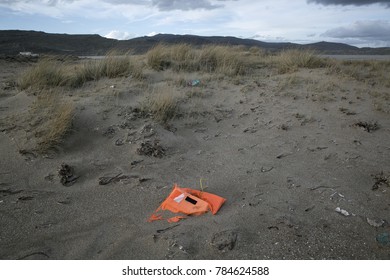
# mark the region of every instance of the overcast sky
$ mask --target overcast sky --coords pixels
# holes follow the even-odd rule
[[[264,41],[275,42],[286,41],[298,43],[308,43],[322,41],[342,42],[361,47],[367,46],[372,47],[390,46],[390,0],[262,0],[258,1],[252,0],[0,0],[0,30],[13,29],[34,30],[52,33],[85,34],[98,34],[109,38],[124,39],[160,33],[233,36],[244,38],[253,38]]]

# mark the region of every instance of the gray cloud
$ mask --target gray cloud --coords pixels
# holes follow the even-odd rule
[[[150,1],[146,0],[103,0],[104,2],[112,4],[131,4],[146,5],[152,1],[148,0]]]
[[[326,5],[343,5],[341,6],[349,5],[353,5],[358,6],[374,4],[383,4],[387,6],[388,7],[390,7],[390,1],[388,0],[307,0],[308,3],[316,3]]]
[[[207,0],[158,0],[153,0],[152,3],[155,6],[161,11],[180,10],[188,11],[186,10],[204,9],[209,10],[221,7],[220,5],[214,5],[212,4]]]
[[[157,8],[161,11],[183,10],[184,11],[202,9],[209,10],[218,8],[224,6],[219,4],[212,4],[210,0],[103,0],[104,2],[114,4],[132,4],[148,6],[150,5]],[[224,2],[229,0],[217,0],[220,2]]]
[[[184,11],[195,10],[199,9],[210,10],[218,8],[223,7],[223,4],[214,4],[209,0],[101,0],[110,4],[115,5],[119,4],[124,5],[131,4],[135,5],[150,6],[156,7],[161,11],[183,10]],[[44,4],[50,6],[55,6],[61,3],[67,2],[70,3],[78,0],[0,0],[0,4],[6,5],[10,5],[18,3],[37,3]],[[236,0],[217,0],[219,2],[234,1]]]
[[[372,43],[376,41],[380,41],[385,45],[390,45],[390,21],[358,21],[353,24],[349,26],[344,27],[340,27],[328,30],[320,36],[341,39],[357,39],[368,43]]]
[[[25,3],[34,3],[38,2],[44,4],[46,4],[50,6],[55,6],[59,3],[71,3],[77,0],[45,0],[47,1],[40,0],[36,1],[32,0],[0,0],[0,4],[8,4]]]

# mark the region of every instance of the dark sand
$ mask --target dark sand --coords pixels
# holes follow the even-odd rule
[[[277,74],[266,68],[232,82],[229,78],[219,79],[202,74],[179,74],[184,80],[200,79],[203,84],[200,88],[176,87],[172,90],[181,98],[180,113],[170,122],[169,130],[148,118],[138,117],[133,110],[144,97],[145,86],[130,78],[105,79],[90,83],[72,92],[69,97],[77,106],[72,130],[58,150],[44,155],[19,152],[25,143],[22,129],[14,128],[12,121],[26,113],[35,96],[8,86],[6,82],[28,65],[1,61],[0,81],[2,87],[0,93],[0,259],[390,259],[390,245],[376,241],[377,236],[390,231],[390,188],[384,184],[373,190],[375,174],[390,172],[390,132],[389,101],[372,92],[389,93],[388,88],[326,73],[325,69],[303,69],[291,74]],[[148,223],[147,219],[170,192],[175,182],[184,187],[198,188],[201,177],[208,191],[224,197],[228,200],[215,217],[210,213],[180,221],[176,227],[164,221]],[[136,154],[141,142],[156,140],[167,150],[162,159]],[[57,170],[63,163],[73,166],[76,179],[72,186],[62,186]],[[149,72],[147,82],[151,86],[165,85],[167,80],[174,80],[178,74],[168,72]],[[360,122],[378,123],[380,129],[369,132],[354,124]],[[99,185],[99,178],[121,174],[125,177],[105,185]],[[336,212],[337,207],[348,212],[349,216]]]

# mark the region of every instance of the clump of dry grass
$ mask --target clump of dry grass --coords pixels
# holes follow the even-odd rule
[[[278,69],[279,73],[287,73],[296,71],[300,68],[317,68],[326,67],[327,63],[326,59],[321,58],[316,55],[314,51],[306,50],[291,49],[287,50],[281,52],[272,59],[276,65]]]
[[[109,55],[105,57],[102,62],[104,71],[103,76],[110,78],[113,78],[123,76],[129,73],[130,67],[130,60],[128,56],[121,56]]]
[[[147,62],[148,66],[157,71],[163,70],[169,67],[171,58],[170,57],[170,53],[168,47],[161,44],[157,45],[147,52],[146,57],[147,55]]]
[[[294,88],[302,83],[307,82],[300,77],[294,74],[289,76],[288,76],[279,81],[277,88],[277,90],[281,91],[285,91],[283,90]]]
[[[130,75],[139,80],[143,79],[143,65],[130,56],[126,55],[118,55],[114,52],[109,52],[106,57],[100,60],[90,60],[84,63],[75,62],[73,61],[61,60],[56,57],[48,58],[39,61],[36,65],[29,69],[19,78],[18,85],[21,90],[28,89],[30,88],[35,90],[46,89],[55,87],[66,86],[73,88],[81,87],[85,82],[98,80],[104,77],[113,78]]]
[[[174,70],[178,72],[182,70],[187,71],[194,71],[196,67],[195,63],[196,61],[196,50],[191,46],[187,44],[178,44],[170,47],[169,48],[170,56],[173,64],[172,65],[174,69]]]
[[[21,90],[30,89],[28,88],[37,89],[41,89],[60,86],[64,84],[66,80],[66,76],[64,70],[61,66],[60,62],[54,59],[50,58],[44,58],[31,68],[24,72],[17,82],[18,86]]]
[[[390,89],[390,80],[388,74],[390,71],[390,62],[386,61],[350,61],[334,61],[331,65],[328,70],[328,74],[334,74],[341,75],[355,79],[355,80],[369,84],[372,86],[383,86]]]
[[[36,100],[33,104],[30,111],[30,123],[29,121],[30,128],[29,130],[36,139],[36,146],[35,150],[42,153],[46,152],[62,143],[64,136],[71,130],[72,122],[75,113],[74,110],[74,105],[69,101],[64,100],[58,91],[44,91],[39,94]]]
[[[207,46],[202,49],[199,56],[199,63],[202,71],[209,72],[215,72],[224,74],[230,76],[234,76],[244,74],[247,66],[244,61],[240,50],[236,48],[229,47],[223,46]]]
[[[145,114],[151,114],[156,121],[160,123],[165,125],[170,120],[176,116],[178,109],[178,98],[174,91],[172,87],[167,85],[154,88],[141,104],[141,111]]]
[[[147,54],[147,62],[148,66],[155,70],[163,70],[170,68],[177,72],[184,71],[190,72],[199,71],[210,73],[218,73],[230,76],[244,74],[248,67],[243,58],[243,51],[239,48],[213,45],[204,47],[197,49],[186,44],[181,44],[170,46],[160,44],[151,49]]]
[[[263,49],[259,47],[253,46],[254,47],[250,47],[248,51],[249,51],[250,54],[260,57],[266,57],[267,55],[267,54],[266,50]]]
[[[140,63],[135,61],[131,56],[123,55],[115,55],[115,53],[109,53],[106,57],[100,60],[90,60],[79,66],[76,70],[73,76],[72,75],[66,84],[72,87],[78,87],[89,81],[95,81],[100,79],[104,77],[111,78],[123,77],[124,76],[129,75],[141,81],[144,77],[143,72],[143,67]]]

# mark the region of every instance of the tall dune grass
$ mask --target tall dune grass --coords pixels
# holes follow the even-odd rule
[[[318,56],[314,51],[310,50],[289,49],[291,50],[285,50],[281,52],[272,59],[281,74],[286,73],[297,71],[300,68],[319,68],[327,66],[327,60]]]
[[[39,93],[30,110],[30,131],[36,139],[36,150],[42,153],[46,152],[50,149],[60,145],[66,135],[70,130],[72,126],[72,122],[75,112],[74,104],[63,98],[63,94],[56,90],[51,90],[49,91],[43,91]]]
[[[124,55],[118,56],[113,53],[109,53],[104,59],[98,60],[92,60],[82,63],[76,63],[73,61],[61,61],[55,57],[42,59],[35,65],[22,74],[18,81],[18,86],[21,90],[30,89],[36,90],[62,86],[66,86],[74,88],[80,87],[87,82],[90,81],[98,80],[105,77],[110,78],[122,77],[123,76],[130,75],[137,79],[143,79],[142,65],[130,56]]]
[[[177,72],[184,71],[190,72],[199,71],[210,73],[218,73],[233,76],[246,73],[247,67],[245,62],[242,58],[241,50],[238,48],[213,45],[196,48],[186,44],[181,44],[170,46],[159,44],[152,49],[146,54],[148,66],[155,70],[162,70],[170,68]]]
[[[358,81],[378,86],[383,86],[390,89],[390,81],[389,77],[390,69],[390,61],[375,61],[371,60],[363,61],[347,61],[333,61],[331,66],[328,70],[328,74],[335,74],[353,78]]]
[[[176,95],[173,87],[166,85],[162,86],[159,86],[151,90],[149,94],[141,103],[141,110],[146,114],[151,114],[154,119],[158,122],[164,125],[168,123],[168,121],[175,117],[177,113],[178,107],[178,96]]]
[[[24,72],[17,82],[18,87],[23,90],[30,88],[37,89],[41,89],[51,87],[55,87],[63,85],[66,79],[66,74],[63,69],[60,62],[54,59],[45,58],[40,60],[36,65]]]

